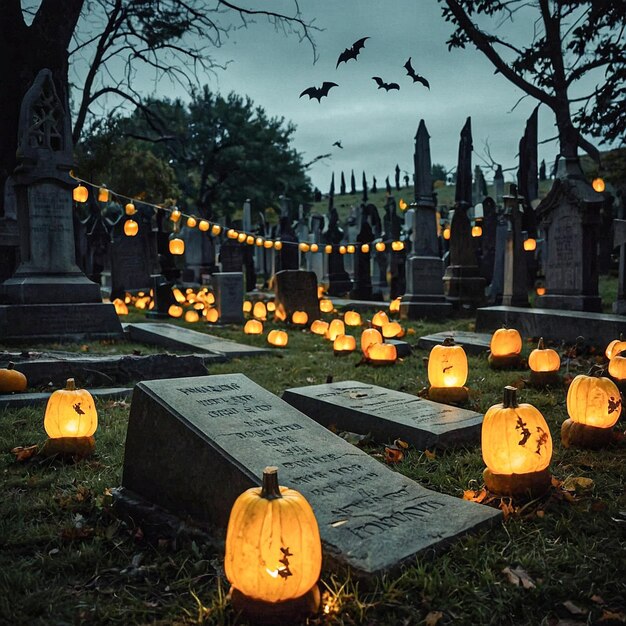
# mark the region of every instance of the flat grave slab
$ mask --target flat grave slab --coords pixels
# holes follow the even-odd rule
[[[426,489],[402,475],[389,469],[241,374],[202,377],[142,382],[135,387],[128,426],[121,492],[133,499],[136,495],[183,518],[190,516],[202,524],[225,529],[234,500],[243,490],[260,485],[263,468],[269,465],[279,466],[279,483],[300,490],[314,509],[320,529],[326,562],[332,566],[348,566],[358,575],[379,575],[424,552],[439,549],[466,532],[486,526],[500,517],[500,511]]]
[[[37,406],[46,404],[52,392],[45,392],[39,393],[34,392],[30,393],[19,393],[0,395],[0,413],[7,409],[13,409],[32,406]],[[131,396],[133,392],[132,388],[121,388],[109,388],[87,389],[95,399],[109,400],[127,398]]]
[[[370,434],[380,443],[390,443],[397,437],[419,449],[448,446],[479,441],[483,415],[469,410],[433,402],[410,394],[356,381],[344,381],[333,383],[287,389],[282,396],[285,401],[326,427],[333,425],[339,429],[362,434]]]
[[[491,333],[481,333],[466,331],[451,330],[423,336],[419,338],[417,345],[423,349],[430,350],[436,345],[440,345],[448,337],[452,337],[456,343],[462,346],[467,354],[476,355],[482,354],[490,349]]]
[[[271,350],[243,344],[189,329],[179,327],[168,323],[154,322],[150,323],[132,323],[125,326],[129,338],[133,341],[162,346],[170,349],[186,350],[190,352],[207,352],[231,358],[254,356],[271,353]]]
[[[604,349],[610,341],[619,337],[621,333],[626,334],[626,317],[620,315],[568,310],[495,306],[476,309],[476,330],[481,331],[486,331],[498,329],[504,324],[518,330],[524,339],[543,337],[547,340],[560,340],[573,344],[578,336],[583,336],[586,343]]]

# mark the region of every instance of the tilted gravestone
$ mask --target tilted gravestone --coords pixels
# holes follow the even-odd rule
[[[450,446],[462,443],[479,442],[483,416],[476,412],[430,401],[409,394],[355,381],[342,382],[288,389],[283,394],[284,400],[324,426],[334,426],[338,429],[363,434],[371,434],[375,440],[384,443],[399,438],[419,449]]]
[[[212,281],[213,291],[215,298],[215,307],[219,313],[219,321],[222,323],[229,323],[238,324],[243,323],[243,312],[244,284],[243,273],[239,272],[223,272],[212,274]]]
[[[319,301],[317,295],[317,278],[314,272],[302,270],[282,270],[275,275],[275,297],[276,307],[282,307],[289,321],[294,311],[305,311],[308,316],[309,323],[319,317]]]
[[[181,517],[189,517],[206,525],[225,528],[234,500],[246,489],[259,485],[263,468],[270,465],[278,466],[280,483],[298,490],[307,498],[317,517],[327,565],[348,565],[359,575],[377,575],[393,569],[421,553],[439,549],[466,532],[482,527],[500,518],[500,511],[426,489],[397,472],[393,472],[365,453],[346,442],[241,374],[140,382],[134,390],[127,434],[121,493],[122,499],[138,496]]]
[[[20,112],[17,155],[18,163],[14,176],[20,244],[20,263],[13,276],[0,285],[0,336],[8,340],[31,339],[61,339],[122,337],[122,329],[113,305],[102,303],[99,285],[87,279],[76,264],[72,204],[72,189],[75,185],[69,175],[73,158],[69,115],[57,94],[50,70],[41,70],[23,100]]]

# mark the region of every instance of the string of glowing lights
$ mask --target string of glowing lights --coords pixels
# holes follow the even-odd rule
[[[404,241],[398,240],[379,241],[371,244],[367,243],[325,244],[283,241],[279,239],[270,239],[232,228],[225,229],[220,224],[185,213],[175,206],[169,207],[152,203],[144,200],[138,200],[141,204],[149,207],[157,211],[163,211],[169,214],[169,220],[178,225],[185,219],[187,228],[197,228],[203,232],[209,232],[214,236],[218,236],[224,231],[227,238],[236,240],[240,243],[270,249],[281,250],[284,245],[290,245],[297,246],[301,253],[319,253],[331,254],[334,250],[342,254],[353,254],[358,250],[365,254],[373,249],[379,252],[384,252],[389,244],[390,249],[397,252],[402,251],[405,247]],[[131,217],[138,212],[135,203],[136,199],[114,191],[105,185],[99,185],[81,178],[70,172],[71,177],[79,183],[73,190],[73,200],[78,203],[83,203],[87,201],[89,196],[89,187],[97,191],[97,201],[102,202],[109,202],[114,197],[127,201],[124,208],[126,216],[130,217],[124,224],[124,233],[128,236],[135,236],[139,230],[139,224]],[[170,238],[169,249],[171,254],[179,255],[184,254],[184,240],[174,236]]]

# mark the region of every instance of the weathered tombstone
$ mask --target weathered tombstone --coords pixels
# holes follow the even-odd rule
[[[233,239],[226,238],[221,244],[219,254],[219,261],[222,272],[230,273],[235,272],[241,272],[243,267],[243,245]]]
[[[111,299],[122,297],[126,291],[145,290],[149,289],[151,285],[151,260],[149,247],[150,243],[145,228],[140,228],[138,234],[131,237],[124,235],[122,227],[123,219],[114,231],[113,240],[110,246],[111,254]]]
[[[482,249],[480,268],[481,274],[488,284],[492,283],[494,269],[496,242],[496,228],[497,224],[496,205],[493,199],[488,195],[482,203],[483,209],[483,215],[481,245]]]
[[[174,284],[161,275],[152,275],[150,278],[152,295],[154,303],[153,309],[146,311],[146,317],[152,319],[165,319],[170,317],[168,312],[170,305],[177,304],[172,289]]]
[[[459,148],[454,216],[451,223],[450,252],[450,263],[446,270],[443,280],[446,299],[453,304],[456,308],[481,306],[485,299],[485,280],[480,274],[471,234],[471,226],[467,214],[471,205],[472,193],[472,184],[471,161],[472,149],[471,118],[468,117],[461,133]]]
[[[492,279],[488,289],[488,303],[498,305],[502,303],[502,298],[504,287],[504,275],[505,253],[508,237],[509,221],[503,206],[499,205],[496,210],[495,246],[493,272]]]
[[[276,272],[283,270],[298,270],[300,266],[299,249],[298,245],[299,241],[297,236],[292,228],[290,220],[287,216],[282,216],[279,221],[278,238],[282,241],[282,246],[277,255]]]
[[[603,199],[602,194],[595,192],[584,176],[578,158],[560,158],[557,177],[550,191],[537,208],[547,244],[546,256],[543,260],[546,294],[536,299],[536,307],[588,311],[601,311],[601,299],[598,292],[597,251],[597,231]]]
[[[240,324],[243,323],[243,310],[244,288],[243,272],[221,272],[212,275],[212,281],[213,291],[215,298],[215,307],[219,313],[219,322],[224,323]]]
[[[403,319],[416,319],[424,317],[443,316],[450,314],[453,306],[444,299],[442,281],[444,266],[440,256],[437,236],[436,209],[432,191],[432,172],[429,141],[429,137],[424,120],[420,120],[415,139],[414,165],[415,171],[415,203],[405,216],[411,235],[411,247],[406,260],[406,290],[400,301],[400,314]]]
[[[246,489],[259,485],[263,467],[273,464],[279,468],[280,482],[298,490],[307,498],[315,513],[322,538],[325,561],[331,567],[350,567],[356,575],[370,576],[392,571],[418,554],[441,548],[460,535],[497,521],[501,516],[498,510],[428,490],[398,472],[391,471],[365,453],[343,440],[241,374],[225,375],[142,382],[135,387],[128,426],[121,490],[115,493],[119,503],[140,499],[159,506],[183,518],[191,517],[196,523],[225,529],[234,500]]]
[[[616,301],[612,307],[614,313],[622,315],[626,314],[626,220],[622,219],[616,219],[613,221],[614,231],[614,247],[619,247],[618,291]]]
[[[524,208],[521,221],[521,228],[533,236],[537,234],[537,223],[533,203],[538,197],[538,148],[537,144],[538,124],[538,105],[527,121],[524,134],[519,144],[518,190],[524,201]]]
[[[12,275],[16,268],[19,254],[19,237],[17,221],[17,213],[15,192],[13,184],[13,179],[10,175],[6,180],[3,192],[4,203],[0,205],[0,281],[4,281]]]
[[[392,249],[388,252],[390,278],[389,285],[389,293],[390,299],[394,299],[403,295],[406,291],[406,250],[396,251]],[[385,230],[389,235],[386,239],[390,238],[393,242],[401,240],[402,227],[402,223],[397,213],[395,200],[393,196],[388,196],[386,200],[385,209],[386,213],[385,218],[386,223]]]
[[[502,167],[499,163],[494,176],[494,193],[496,204],[501,204],[505,189],[504,177]]]
[[[374,205],[360,206],[359,216],[360,228],[356,237],[357,246],[355,255],[354,286],[350,294],[350,297],[357,300],[369,300],[373,299],[371,272],[370,255],[370,251],[364,252],[362,246],[365,244],[369,246],[374,238],[369,216]]]
[[[289,321],[294,311],[305,311],[311,322],[319,317],[319,303],[317,295],[317,278],[314,272],[302,270],[285,270],[275,273],[275,297],[276,307],[282,307]]]
[[[379,443],[389,443],[398,437],[420,450],[435,447],[447,447],[464,443],[475,443],[479,441],[483,416],[476,412],[430,401],[416,396],[370,384],[350,380],[341,382],[287,389],[282,396],[284,400],[322,425],[339,430],[371,435]]]
[[[322,234],[324,227],[324,217],[319,214],[311,214],[309,217],[311,241],[319,246],[322,241]],[[309,264],[306,268],[315,273],[317,278],[318,283],[322,283],[324,276],[324,255],[321,253],[309,254]]]
[[[13,176],[16,196],[18,223],[20,234],[20,263],[12,277],[0,285],[0,334],[4,340],[31,339],[63,339],[83,337],[102,338],[122,336],[122,329],[113,305],[102,303],[99,285],[89,281],[76,265],[72,205],[72,189],[75,185],[69,175],[73,161],[70,121],[69,116],[55,89],[50,70],[41,70],[25,96],[20,111],[17,154],[18,166]]]
[[[352,286],[352,282],[344,267],[344,255],[340,254],[339,249],[339,245],[343,238],[343,232],[338,223],[338,214],[334,206],[330,206],[328,225],[322,236],[325,245],[332,245],[332,250],[329,254],[324,254],[327,265],[324,282],[328,285],[327,291],[330,296],[341,296],[347,294],[350,290]]]
[[[487,195],[487,188],[486,183],[481,167],[476,164],[474,172],[474,182],[472,192],[472,202],[474,206],[482,202]]]
[[[527,287],[527,277],[525,253],[523,247],[522,219],[520,209],[520,202],[515,186],[511,184],[511,195],[504,196],[505,212],[508,217],[508,227],[504,258],[504,279],[502,301],[503,306],[529,306]]]

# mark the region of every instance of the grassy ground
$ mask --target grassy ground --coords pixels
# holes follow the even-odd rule
[[[231,624],[236,621],[227,599],[220,546],[194,542],[175,546],[164,540],[153,546],[144,542],[141,528],[124,525],[110,514],[108,488],[119,486],[129,405],[122,402],[100,403],[96,456],[77,464],[34,460],[16,463],[11,448],[43,442],[42,410],[27,409],[8,411],[0,416],[0,624],[193,624]],[[553,475],[565,484],[554,488],[549,496],[530,502],[491,501],[505,510],[507,519],[494,529],[458,540],[447,552],[433,559],[420,558],[400,575],[368,588],[324,571],[322,581],[328,613],[311,623],[350,624],[600,624],[607,626],[626,622],[626,475],[626,446],[623,440],[602,452],[564,450],[559,441],[559,427],[566,415],[564,389],[547,392],[521,388],[521,400],[536,405],[549,423],[554,439]],[[415,350],[410,357],[389,368],[356,367],[359,357],[335,358],[327,342],[304,331],[290,331],[289,346],[277,355],[237,360],[211,367],[210,374],[241,372],[278,395],[287,387],[323,383],[330,374],[336,380],[357,379],[417,394],[427,383],[424,351]],[[483,463],[478,445],[446,452],[410,450],[402,462],[392,467],[429,488],[462,498],[464,491],[481,492]],[[470,357],[471,406],[482,412],[500,400],[503,385],[513,383],[522,387],[526,371],[494,372],[488,368],[485,357]],[[472,329],[473,319],[461,318],[442,324],[410,323],[406,339],[413,344],[425,332],[447,328]],[[520,566],[535,584],[528,588],[513,585],[501,570]],[[245,337],[239,328],[228,327],[208,332],[262,346],[263,339]],[[584,372],[591,362],[580,357],[563,364],[569,374]],[[367,450],[382,461],[383,447],[378,443]],[[90,351],[98,352],[98,345],[87,344]],[[525,354],[533,347],[527,342]]]

